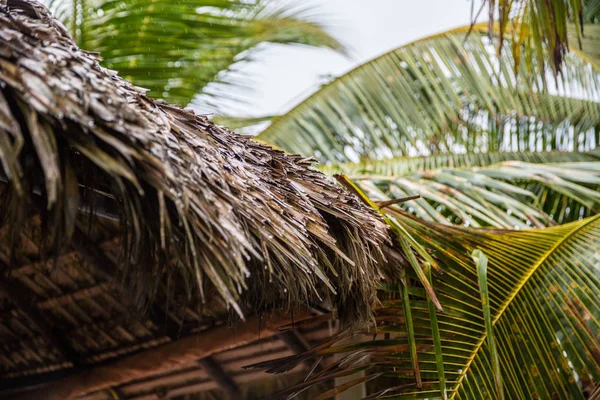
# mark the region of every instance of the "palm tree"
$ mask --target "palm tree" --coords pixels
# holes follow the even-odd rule
[[[315,17],[312,9],[287,2],[277,2],[266,0],[188,0],[175,2],[159,0],[149,2],[145,0],[49,0],[49,6],[54,15],[63,22],[81,48],[103,54],[103,66],[119,71],[120,75],[140,86],[149,89],[151,96],[186,106],[199,94],[203,94],[204,107],[224,98],[224,91],[214,87],[215,84],[242,85],[231,73],[242,63],[252,61],[264,43],[323,47],[344,52],[343,46],[328,34]]]
[[[362,65],[320,89],[285,115],[277,117],[257,138],[291,152],[316,156],[324,163],[323,170],[337,174],[337,179],[383,215],[413,270],[380,288],[375,331],[356,344],[342,343],[343,335],[303,355],[259,364],[274,371],[338,352],[345,357],[274,397],[287,398],[317,383],[365,370],[365,374],[323,394],[320,399],[330,398],[354,385],[367,382],[372,398],[412,399],[417,398],[584,398],[600,394],[600,306],[597,300],[600,289],[600,152],[600,60],[598,49],[600,1],[568,1],[532,2],[498,1],[500,21],[452,30],[405,45]],[[581,39],[582,47],[566,53],[569,34],[572,42]],[[521,8],[507,9],[513,3]]]

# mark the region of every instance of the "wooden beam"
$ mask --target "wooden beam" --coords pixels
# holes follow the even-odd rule
[[[160,393],[162,398],[155,394],[143,395],[133,395],[129,398],[132,400],[157,400],[177,398],[185,398],[184,396],[196,395],[196,394],[213,390],[217,388],[216,383],[210,380],[206,380],[202,382],[190,382],[178,387],[172,387]],[[242,384],[258,381],[262,379],[268,379],[269,376],[264,371],[246,370],[234,374],[236,381]],[[292,370],[283,372],[277,375],[278,378],[296,373],[296,370]],[[84,397],[79,400],[88,400],[89,397]],[[89,400],[93,400],[90,395]],[[271,379],[274,376],[270,375]],[[238,400],[239,398],[234,399]]]
[[[58,305],[61,306],[67,305],[79,300],[95,296],[101,293],[107,292],[109,284],[107,283],[103,283],[79,289],[72,292],[61,295],[56,297],[41,301],[36,305],[40,309],[51,309]]]
[[[0,288],[13,303],[19,311],[23,314],[30,324],[36,328],[51,347],[55,348],[61,354],[65,361],[71,362],[75,366],[81,364],[78,354],[70,345],[61,332],[57,332],[42,313],[36,308],[37,296],[25,285],[15,279],[10,279],[10,275],[5,279],[0,279]],[[9,268],[4,263],[0,262],[0,270],[2,274],[9,274]]]
[[[311,349],[311,347],[304,337],[296,330],[290,330],[281,332],[277,335],[286,345],[289,348],[296,354],[303,353]]]
[[[149,349],[133,355],[124,357],[113,362],[83,370],[45,387],[14,396],[13,400],[30,400],[43,398],[47,400],[69,400],[88,393],[105,389],[138,379],[145,378],[182,365],[195,363],[198,359],[202,359],[223,351],[235,348],[279,333],[279,328],[293,322],[290,313],[275,312],[261,317],[255,316],[237,324],[236,327],[221,326],[196,335],[192,335],[164,345]],[[304,309],[294,313],[294,321],[299,322],[311,317],[310,313]]]
[[[193,395],[218,389],[217,383],[209,379],[205,379],[200,381],[189,381],[179,386],[169,387],[165,387],[164,390],[157,392],[150,392],[130,394],[125,396],[126,399],[135,400],[160,400],[177,398],[177,399],[190,397],[195,398]],[[253,382],[270,378],[264,371],[248,370],[244,371],[240,371],[234,374],[235,380],[241,384]],[[77,400],[113,400],[112,398],[108,399],[103,396],[98,396],[93,394],[79,398]],[[296,369],[277,374],[278,378],[297,373]],[[234,400],[240,400],[239,397]]]
[[[278,337],[285,343],[287,347],[295,353],[300,354],[305,352],[311,349],[310,345],[300,332],[296,330],[287,330],[289,331],[284,331],[278,334]],[[323,364],[322,360],[317,366],[314,361],[310,359],[305,359],[304,363],[309,369],[309,371],[314,368],[314,371],[321,371],[323,368]]]
[[[198,361],[198,363],[203,369],[217,384],[228,396],[232,400],[241,399],[241,392],[238,386],[232,378],[225,371],[222,367],[213,357],[210,356]]]
[[[0,379],[0,399],[11,399],[26,391],[35,390],[43,387],[49,383],[66,378],[74,372],[80,370],[80,367],[75,367],[71,368],[63,369],[38,374],[34,374],[5,379]]]

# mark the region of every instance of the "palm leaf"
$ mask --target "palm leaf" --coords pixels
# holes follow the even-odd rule
[[[585,29],[585,36],[578,38],[576,28],[572,25],[568,25],[568,36],[570,43],[574,43],[570,47],[570,52],[574,53],[579,57],[593,64],[596,69],[600,69],[600,25],[597,21],[596,25],[588,24],[584,25]],[[581,47],[576,43],[581,42]],[[600,4],[600,0],[596,3]]]
[[[565,225],[540,230],[518,231],[485,231],[431,224],[404,216],[400,221],[440,262],[446,273],[432,282],[445,310],[436,316],[443,355],[443,368],[448,398],[497,398],[497,383],[501,381],[501,388],[506,398],[583,398],[594,390],[594,383],[600,379],[600,306],[595,297],[600,290],[600,274],[597,244],[600,240],[600,215]],[[331,375],[337,372],[367,369],[369,375],[377,375],[370,385],[373,394],[368,398],[412,399],[441,397],[439,371],[432,332],[432,321],[425,292],[417,287],[411,289],[409,299],[422,384],[419,389],[415,380],[407,335],[402,332],[406,323],[401,298],[394,294],[393,285],[389,285],[382,295],[383,307],[377,311],[377,337],[366,338],[350,349],[335,343],[310,355],[316,357],[338,352],[348,354],[348,362],[325,372]],[[478,267],[469,254],[475,252],[488,258],[486,278],[491,330],[486,330],[484,311],[478,288]],[[488,342],[491,331],[496,342],[499,373],[492,367],[493,359]],[[289,388],[274,398],[288,398],[298,390],[300,386]],[[324,377],[318,374],[300,385],[304,388]]]
[[[259,125],[270,122],[275,116],[269,115],[270,116],[250,117],[242,117],[220,116],[216,116],[210,119],[217,125],[228,127],[229,129],[236,130],[243,128],[249,127],[253,127]]]
[[[216,101],[225,97],[224,92],[230,93],[232,88],[206,87],[211,83],[241,85],[228,73],[235,63],[248,62],[254,58],[259,44],[269,42],[288,45],[292,44],[325,47],[344,52],[343,46],[326,32],[322,24],[317,21],[310,9],[298,7],[288,2],[275,6],[272,1],[214,0],[185,0],[175,2],[160,0],[149,3],[144,0],[52,0],[49,5],[57,17],[62,20],[69,29],[81,48],[102,53],[104,66],[119,71],[120,75],[140,86],[150,90],[150,95],[183,105],[190,103],[196,94],[203,93],[205,102]]]
[[[579,219],[595,214],[600,210],[600,159],[590,153],[497,153],[401,158],[324,167],[325,172],[336,173],[344,172],[369,198],[381,203],[416,195],[421,197],[392,206],[392,210],[399,207],[427,221],[476,227],[521,228],[549,226]]]
[[[322,88],[288,113],[276,119],[258,138],[290,152],[316,156],[323,161],[340,162],[401,156],[499,151],[581,151],[593,149],[599,139],[600,104],[597,95],[600,85],[600,74],[589,63],[574,55],[568,57],[557,87],[550,90],[546,86],[544,67],[525,57],[519,62],[525,66],[517,75],[512,67],[515,61],[506,51],[499,58],[491,47],[482,26],[478,24],[465,41],[467,27],[456,29],[411,43],[364,64]]]
[[[400,176],[416,172],[446,168],[483,167],[507,161],[519,161],[529,163],[563,163],[592,162],[600,160],[600,152],[592,151],[583,153],[575,152],[555,152],[498,152],[436,155],[416,157],[399,157],[381,160],[368,160],[356,163],[347,163],[319,166],[322,171],[330,174],[343,173],[350,175],[372,174],[377,175]]]
[[[568,51],[576,48],[591,55],[590,59],[598,61],[597,42],[592,41],[595,35],[597,38],[598,27],[589,27],[583,24],[598,24],[600,20],[600,0],[554,0],[550,1],[528,0],[500,0],[487,2],[489,11],[489,24],[490,28],[496,20],[499,31],[497,44],[498,52],[501,52],[507,35],[516,43],[512,47],[513,55],[518,58],[522,47],[540,62],[548,60],[555,73],[560,72],[564,58]],[[590,39],[589,32],[596,28],[596,35],[592,34]]]

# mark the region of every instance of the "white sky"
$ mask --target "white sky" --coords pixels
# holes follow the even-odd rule
[[[327,76],[339,76],[358,65],[394,48],[425,36],[469,23],[471,4],[470,0],[311,0],[309,4],[314,4],[322,15],[319,19],[325,22],[334,36],[350,48],[352,58],[346,58],[332,51],[327,50],[279,46],[272,45],[258,54],[258,61],[244,67],[242,72],[253,77],[251,84],[253,91],[244,94],[249,100],[247,104],[237,105],[226,111],[233,112],[238,115],[263,115],[284,113],[317,89],[319,85],[327,81]]]

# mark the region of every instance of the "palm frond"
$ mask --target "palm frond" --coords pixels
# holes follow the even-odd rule
[[[102,53],[104,66],[119,71],[120,75],[149,90],[151,96],[183,105],[190,103],[194,96],[205,91],[208,84],[212,82],[230,84],[234,82],[227,73],[234,64],[252,60],[259,44],[269,42],[288,45],[292,44],[325,47],[344,53],[344,48],[338,41],[328,34],[323,26],[308,9],[295,7],[289,1],[276,6],[271,1],[214,0],[154,1],[150,3],[144,0],[51,0],[50,5],[55,14],[69,29],[81,48]],[[219,91],[212,90],[207,93],[213,97],[219,97]]]
[[[340,162],[386,158],[392,156],[407,156],[502,151],[583,151],[592,149],[599,140],[600,104],[597,99],[600,88],[600,73],[586,61],[574,55],[568,55],[558,86],[549,90],[543,65],[524,58],[519,63],[531,65],[517,74],[512,67],[515,62],[511,54],[504,52],[498,57],[492,47],[483,27],[479,24],[466,39],[467,26],[420,40],[392,51],[359,67],[322,88],[288,113],[276,119],[257,138],[290,152],[316,156],[323,161]]]
[[[569,51],[575,54],[579,57],[593,64],[595,69],[600,69],[600,17],[598,17],[599,21],[595,25],[589,24],[585,24],[585,35],[581,37],[577,37],[576,27],[572,25],[568,25],[568,36],[570,43],[574,43],[570,47]],[[581,42],[581,47],[576,43]]]
[[[438,259],[446,274],[433,279],[434,289],[444,305],[444,312],[434,314],[443,353],[443,369],[448,398],[498,398],[498,382],[505,398],[584,398],[594,390],[594,385],[600,378],[600,306],[595,296],[600,290],[597,244],[600,239],[600,216],[546,229],[522,231],[484,231],[427,223],[405,216],[398,220]],[[409,339],[405,333],[406,313],[403,299],[397,295],[398,285],[388,285],[380,297],[384,305],[377,311],[376,336],[365,337],[353,346],[341,345],[335,340],[326,347],[313,351],[309,356],[314,357],[338,353],[346,354],[341,363],[334,364],[299,384],[277,394],[274,398],[289,398],[299,390],[329,377],[362,369],[375,378],[370,385],[372,393],[368,398],[405,399],[442,397],[431,314],[425,291],[415,286],[409,289],[409,302],[422,383],[417,383],[409,350]],[[484,306],[480,298],[478,266],[470,257],[473,252],[488,259],[485,278],[489,303]],[[491,366],[494,362],[489,343],[491,331],[496,342],[499,372]],[[491,329],[486,330],[484,311],[489,306]]]
[[[392,210],[399,207],[427,221],[476,227],[516,228],[541,227],[564,223],[596,214],[600,208],[600,159],[585,153],[488,153],[483,154],[392,159],[325,167],[324,171],[345,174],[372,200],[382,202],[418,195],[417,199],[392,206]]]
[[[583,22],[591,24],[600,24],[600,0],[588,0],[584,2],[583,15]]]
[[[599,0],[554,0],[550,1],[524,0],[517,1],[509,0],[487,1],[489,12],[489,26],[491,31],[495,21],[499,28],[499,32],[497,44],[498,52],[502,51],[507,35],[515,42],[512,48],[513,55],[518,58],[522,52],[521,47],[525,47],[525,51],[531,54],[538,62],[543,63],[548,60],[555,73],[560,72],[565,56],[569,50],[576,48],[587,53],[587,46],[594,47],[592,59],[598,62],[597,45],[588,37],[589,31],[598,27],[584,27],[584,23],[591,24],[598,24],[599,7]]]
[[[225,126],[233,130],[237,130],[243,128],[251,127],[262,124],[270,122],[276,116],[268,115],[270,116],[248,117],[236,117],[230,116],[220,115],[211,118],[211,121],[218,125]]]
[[[368,160],[356,163],[347,163],[319,166],[322,171],[330,174],[343,173],[349,175],[372,174],[377,175],[400,176],[411,173],[444,168],[483,167],[506,161],[518,161],[530,163],[561,163],[592,162],[600,160],[600,152],[596,151],[584,152],[563,152],[553,151],[551,152],[497,152],[481,153],[449,154],[414,157],[399,157],[381,160]]]

